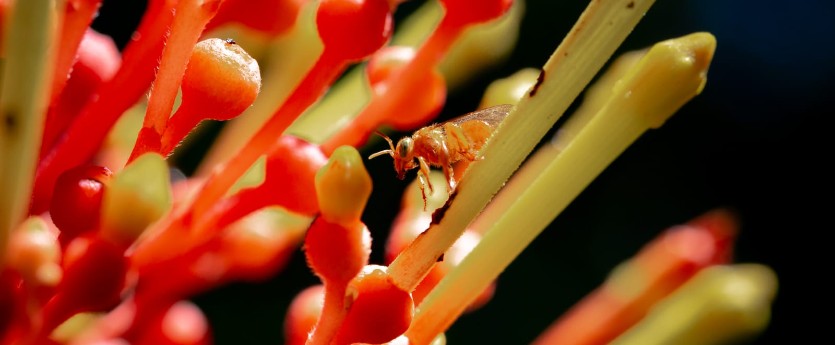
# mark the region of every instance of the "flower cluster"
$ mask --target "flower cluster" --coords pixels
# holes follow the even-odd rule
[[[444,107],[447,91],[506,56],[515,42],[524,3],[507,0],[443,0],[426,4],[394,32],[393,14],[401,0],[151,0],[131,41],[120,53],[109,38],[89,29],[102,0],[0,0],[0,25],[2,29],[0,113],[0,344],[210,344],[213,336],[204,313],[187,299],[233,281],[261,281],[279,273],[296,250],[303,249],[308,266],[322,282],[299,293],[286,313],[284,331],[286,344],[443,344],[445,332],[462,313],[479,309],[493,297],[496,277],[616,156],[648,129],[656,128],[703,88],[716,41],[709,33],[694,33],[619,57],[586,93],[585,101],[554,137],[527,158],[651,6],[648,0],[592,1],[576,25],[541,70],[527,69],[495,82],[485,92],[480,111],[439,126],[425,127]],[[731,264],[736,224],[729,212],[715,211],[667,231],[614,271],[606,282],[541,334],[538,344],[663,343],[720,343],[760,331],[766,324],[777,280],[767,266]],[[362,218],[374,184],[357,149],[381,128],[422,133],[394,145],[384,134],[398,174],[417,168],[417,179],[407,190],[385,247],[386,266],[370,264],[372,235]],[[206,120],[229,121],[194,175],[173,174],[168,162]]]

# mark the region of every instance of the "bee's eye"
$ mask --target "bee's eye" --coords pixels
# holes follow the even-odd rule
[[[398,142],[398,145],[397,150],[401,158],[406,159],[411,153],[411,139],[409,138],[405,138]]]

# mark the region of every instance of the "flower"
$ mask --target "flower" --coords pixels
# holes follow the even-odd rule
[[[444,12],[430,4],[392,39],[393,14],[400,1],[294,1],[152,0],[132,41],[122,52],[120,69],[107,71],[89,59],[102,58],[113,65],[120,57],[75,52],[114,50],[87,28],[101,2],[94,0],[69,1],[55,11],[52,0],[2,3],[7,20],[2,112],[4,123],[0,153],[5,162],[0,181],[7,190],[0,205],[6,265],[2,273],[3,341],[84,343],[121,338],[131,343],[206,343],[225,338],[187,298],[233,281],[259,281],[271,277],[284,268],[297,247],[303,247],[306,262],[325,287],[303,295],[286,319],[289,334],[307,334],[308,343],[431,342],[467,309],[484,305],[493,293],[493,280],[613,159],[646,130],[657,127],[703,88],[715,45],[712,34],[697,33],[661,42],[646,51],[624,57],[588,91],[584,104],[502,189],[505,182],[595,75],[653,1],[594,1],[541,71],[518,73],[491,87],[482,105],[512,103],[436,129],[430,127],[388,151],[393,159],[421,162],[399,166],[418,167],[422,199],[406,197],[387,246],[388,266],[369,265],[373,235],[361,216],[374,211],[371,179],[357,150],[379,126],[412,131],[428,123],[444,105],[448,87],[459,87],[478,70],[501,59],[478,49],[504,53],[512,47],[523,6],[507,0],[483,2],[443,1]],[[658,342],[701,339],[698,326],[719,320],[732,327],[711,329],[718,340],[763,329],[776,280],[764,266],[713,267],[728,262],[733,228],[726,216],[713,214],[670,233],[685,259],[658,256],[672,269],[653,271],[654,260],[637,260],[622,267],[662,273],[647,290],[620,284],[640,281],[641,274],[621,270],[591,300],[642,290],[620,308],[606,304],[605,311],[622,311],[612,324],[590,328],[618,341],[645,341],[661,327],[668,332]],[[173,178],[167,165],[183,152],[180,141],[202,120],[230,120],[240,113],[195,173]],[[722,308],[666,325],[667,316],[695,301],[711,301]],[[729,304],[721,284],[742,285],[747,304]],[[232,23],[245,26],[235,39],[206,38]],[[74,109],[61,100],[76,87],[84,97]],[[427,170],[426,164],[442,167],[444,179]],[[420,45],[409,40],[422,32],[429,35]],[[141,124],[130,122],[131,113],[144,114]],[[73,83],[91,73],[89,86]],[[135,101],[149,88],[148,104]],[[420,23],[439,15],[437,26]],[[342,76],[350,65],[369,62]],[[480,32],[466,30],[485,23]]]

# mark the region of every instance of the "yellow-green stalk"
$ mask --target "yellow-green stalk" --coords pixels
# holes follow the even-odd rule
[[[61,343],[68,344],[72,341],[77,341],[84,332],[89,330],[98,322],[103,318],[104,313],[83,312],[74,315],[60,325],[50,334],[50,338]]]
[[[592,117],[580,116],[580,125],[571,124],[572,118],[565,126],[576,129],[576,133],[564,137],[558,136],[546,151],[551,160],[535,159],[536,169],[542,169],[539,174],[524,173],[531,183],[525,188],[512,188],[508,191],[515,202],[501,204],[505,210],[491,210],[501,214],[486,233],[479,244],[423,301],[407,334],[412,340],[430,337],[445,330],[461,313],[475,296],[486,288],[551,221],[601,172],[622,152],[648,129],[658,127],[682,105],[702,90],[706,81],[706,73],[715,48],[715,39],[708,33],[698,33],[657,44],[615,84],[607,100]]]
[[[3,38],[5,57],[4,70],[0,74],[3,78],[0,91],[0,267],[2,267],[10,231],[23,221],[27,213],[42,136],[54,61],[54,47],[57,30],[58,17],[57,8],[63,9],[63,0],[23,0],[14,3],[7,27]]]
[[[775,296],[777,288],[777,277],[771,269],[765,266],[754,264],[741,264],[728,266],[714,266],[700,272],[675,292],[655,306],[645,318],[611,343],[618,345],[657,345],[664,344],[697,345],[726,344],[759,333],[767,326],[770,318],[770,305]]]
[[[616,59],[602,76],[585,91],[582,105],[571,115],[570,120],[558,129],[557,135],[552,141],[558,137],[561,142],[569,142],[608,100],[615,85],[626,73],[646,52],[645,50],[626,53]],[[471,229],[480,233],[486,232],[516,200],[525,188],[535,180],[560,151],[553,145],[542,145],[513,176],[479,216],[470,225]],[[514,99],[513,94],[519,86],[534,82],[538,72],[534,69],[525,69],[517,72],[510,77],[493,82],[485,92],[481,103],[482,107],[497,104],[509,103],[513,104],[518,103],[519,98]]]
[[[440,217],[439,224],[434,225],[402,252],[391,264],[389,272],[395,284],[402,289],[410,291],[419,283],[434,263],[464,231],[466,227],[485,206],[592,78],[596,74],[642,17],[654,1],[650,0],[626,1],[613,1],[592,1],[569,33],[545,65],[538,81],[498,128],[481,152],[482,160],[477,161],[466,171],[450,201],[444,217]]]

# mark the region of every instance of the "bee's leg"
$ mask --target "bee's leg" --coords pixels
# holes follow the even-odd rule
[[[417,157],[419,164],[419,169],[418,176],[422,175],[423,183],[428,186],[430,193],[434,193],[434,189],[431,182],[429,178],[430,169],[429,166],[423,157]]]
[[[428,165],[422,157],[418,157],[419,165],[419,170],[417,174],[419,179],[419,184],[422,196],[424,203],[424,211],[428,210],[427,209],[427,197],[425,187],[428,186],[430,194],[434,194],[434,189],[431,182],[429,178],[429,174],[430,170]]]
[[[423,210],[426,211],[428,202],[427,201],[426,188],[425,186],[430,183],[429,182],[428,178],[424,177],[420,172],[418,172],[419,186],[424,204],[424,206]],[[429,186],[430,186],[431,189],[431,183]]]
[[[457,183],[455,180],[453,168],[451,164],[447,164],[443,166],[443,171],[447,180],[448,184],[448,193],[451,195]]]
[[[450,156],[449,149],[445,142],[441,142],[441,151],[439,155],[441,165],[446,179],[448,183],[448,192],[451,196],[456,184],[452,164],[449,160]]]

